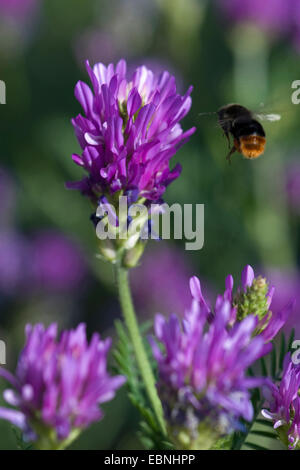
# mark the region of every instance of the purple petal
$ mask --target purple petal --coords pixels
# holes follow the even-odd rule
[[[19,428],[24,431],[27,427],[26,418],[25,416],[22,412],[0,407],[0,419],[3,419],[8,421]]]
[[[19,384],[17,380],[10,372],[5,369],[1,367],[0,368],[0,377],[2,377],[10,383],[17,389],[18,389]]]
[[[253,269],[250,265],[246,265],[243,270],[242,272],[241,279],[243,289],[246,293],[247,287],[251,286],[253,282],[254,278],[254,273]]]
[[[89,116],[92,115],[93,99],[93,95],[91,90],[88,85],[87,85],[83,82],[80,81],[76,84],[75,89],[75,96],[80,103],[83,108],[85,113]]]

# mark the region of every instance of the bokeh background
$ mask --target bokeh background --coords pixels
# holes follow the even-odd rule
[[[78,148],[69,119],[81,111],[74,97],[74,86],[78,79],[87,80],[84,62],[113,62],[126,57],[132,71],[136,65],[145,64],[157,71],[168,69],[176,75],[178,88],[183,91],[190,84],[194,85],[192,109],[183,124],[185,128],[196,125],[197,131],[190,141],[174,158],[174,165],[179,161],[183,167],[182,176],[168,188],[165,199],[169,203],[205,203],[205,245],[201,251],[185,251],[183,242],[152,242],[148,245],[141,265],[132,272],[133,292],[141,321],[152,318],[156,311],[181,313],[189,300],[187,281],[192,274],[200,275],[206,294],[211,298],[223,288],[225,276],[230,272],[238,279],[243,266],[249,262],[259,272],[267,275],[276,287],[274,310],[281,308],[292,297],[300,297],[300,159],[299,125],[300,107],[291,103],[292,82],[300,78],[300,3],[296,0],[112,0],[0,0],[0,79],[6,82],[6,105],[0,105],[0,337],[7,345],[7,367],[13,369],[24,338],[24,327],[27,322],[58,322],[61,327],[72,327],[83,321],[87,323],[89,333],[98,329],[103,336],[114,335],[113,321],[120,316],[111,267],[97,259],[97,242],[93,225],[89,219],[92,209],[80,193],[65,190],[64,181],[79,179],[83,173],[72,163],[71,155]],[[266,123],[267,145],[265,154],[256,161],[247,161],[234,154],[231,167],[226,161],[227,145],[214,115],[200,116],[204,112],[217,110],[221,105],[236,101],[255,110],[282,114],[281,122]],[[139,418],[121,389],[114,401],[105,407],[106,417],[83,434],[71,448],[86,449],[133,449],[139,446],[135,433]],[[9,424],[0,421],[0,449],[16,449],[14,434]],[[300,336],[300,300],[287,330],[293,325]]]

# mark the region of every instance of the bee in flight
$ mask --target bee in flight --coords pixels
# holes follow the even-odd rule
[[[232,153],[238,152],[248,159],[254,159],[260,156],[264,152],[266,143],[266,135],[263,127],[258,120],[278,121],[281,117],[277,114],[255,114],[245,107],[238,104],[229,104],[220,108],[216,113],[218,117],[218,123],[222,129],[228,141],[230,150],[226,158],[230,164]],[[231,148],[230,138],[230,134],[233,138],[233,145]]]

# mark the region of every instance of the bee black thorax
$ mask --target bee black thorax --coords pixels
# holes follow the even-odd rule
[[[223,107],[218,110],[219,123],[223,130],[226,135],[231,134],[234,138],[238,139],[243,136],[256,135],[263,137],[265,137],[265,133],[263,128],[261,124],[253,117],[252,112],[245,107],[237,104],[231,104]]]
[[[235,104],[229,104],[219,109],[218,113],[219,123],[230,145],[230,134],[233,138],[233,146],[226,158],[230,161],[231,156],[236,150],[248,159],[254,159],[261,155],[264,151],[266,142],[265,136],[265,132],[261,124],[254,117],[251,111],[241,105]]]

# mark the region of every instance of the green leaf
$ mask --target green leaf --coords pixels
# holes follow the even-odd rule
[[[116,372],[127,377],[128,396],[132,404],[138,411],[141,416],[142,420],[140,424],[140,431],[138,434],[143,446],[148,449],[157,449],[161,450],[174,448],[171,444],[167,442],[161,432],[155,416],[148,401],[148,397],[144,388],[137,365],[129,337],[121,321],[116,321],[115,324],[118,337],[118,342],[113,352],[113,356],[116,364]],[[156,372],[156,365],[151,353],[150,345],[145,341],[145,349],[152,368]],[[152,322],[148,322],[140,326],[141,332],[147,332],[152,326]]]
[[[269,450],[269,448],[261,446],[261,445],[250,442],[248,442],[247,441],[246,446],[251,448],[255,450],[261,450],[266,451],[264,450]]]
[[[256,419],[255,423],[258,424],[262,425],[267,426],[273,429],[273,425],[271,421],[263,419],[257,418],[259,419]]]
[[[268,376],[267,366],[266,365],[265,358],[261,358],[260,361],[261,368],[262,372],[262,374],[264,377]]]
[[[276,347],[273,343],[273,348],[271,352],[271,374],[274,380],[277,376],[277,360]]]
[[[29,443],[24,441],[22,432],[18,429],[16,427],[12,426],[12,430],[16,440],[18,450],[31,450],[32,448],[32,444]]]
[[[277,434],[274,433],[274,432],[259,430],[254,429],[256,430],[252,430],[251,433],[252,435],[256,435],[269,438],[276,439],[277,439]]]
[[[279,363],[280,369],[283,369],[283,364],[285,355],[287,350],[286,343],[285,335],[282,331],[281,336],[280,352]]]
[[[294,341],[295,337],[295,329],[293,328],[291,332],[290,337],[288,343],[288,351],[291,351],[292,349],[292,345]]]

